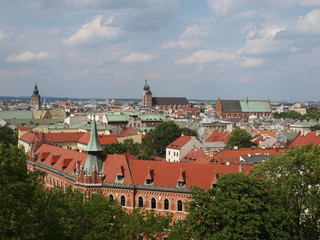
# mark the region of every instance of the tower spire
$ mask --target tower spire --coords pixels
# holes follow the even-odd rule
[[[103,156],[100,154],[103,150],[100,144],[98,137],[95,119],[95,113],[93,117],[93,122],[92,126],[90,139],[88,144],[85,150],[88,154],[85,164],[84,169],[86,173],[86,175],[91,175],[93,170],[96,170],[97,173],[101,173],[103,170]]]

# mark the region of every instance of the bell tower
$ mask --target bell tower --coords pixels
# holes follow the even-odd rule
[[[152,92],[150,91],[150,87],[147,82],[147,78],[145,81],[145,84],[143,90],[143,94],[142,105],[146,107],[152,107]]]
[[[31,100],[30,104],[31,108],[33,108],[35,110],[40,110],[41,108],[40,97],[37,85],[37,83],[35,83],[35,85],[32,96],[31,95]]]

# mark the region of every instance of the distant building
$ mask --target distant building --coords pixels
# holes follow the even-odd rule
[[[248,121],[249,117],[253,115],[257,117],[257,118],[262,117],[273,117],[271,104],[269,100],[248,100],[247,96],[246,95],[245,100],[222,100],[221,101],[219,97],[218,100],[216,107],[216,114],[220,116],[224,119],[233,118],[237,117],[243,119],[244,121]]]
[[[143,93],[142,104],[145,107],[156,107],[160,109],[161,110],[166,110],[170,109],[177,110],[181,108],[187,108],[189,105],[187,99],[184,97],[152,97],[152,93],[150,89],[150,87],[147,82],[147,80],[145,80],[145,84],[143,89]]]
[[[35,110],[39,110],[41,109],[41,105],[39,92],[38,90],[37,83],[36,83],[34,88],[33,93],[31,97],[31,101],[30,104],[31,108],[33,108]]]

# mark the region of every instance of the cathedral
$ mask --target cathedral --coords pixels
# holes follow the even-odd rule
[[[143,94],[142,105],[145,107],[155,107],[161,110],[166,110],[170,109],[177,110],[180,108],[185,108],[189,106],[187,99],[184,97],[152,97],[152,93],[150,89],[150,87],[145,79],[145,83],[143,89]]]
[[[41,109],[41,105],[39,92],[38,90],[37,83],[35,83],[35,85],[32,96],[31,97],[30,107],[34,110],[39,110]]]

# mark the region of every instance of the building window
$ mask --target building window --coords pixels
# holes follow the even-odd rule
[[[113,195],[111,193],[109,196],[109,199],[113,201],[114,199]]]
[[[138,200],[138,204],[139,208],[143,208],[144,202],[143,201],[143,197],[140,196]]]
[[[125,196],[122,195],[120,199],[121,201],[121,206],[124,206],[122,207],[126,206],[126,200]]]
[[[157,199],[153,198],[151,200],[151,209],[156,209],[156,200]]]
[[[49,177],[49,185],[51,185],[51,177]]]
[[[53,181],[53,186],[55,186],[55,179],[53,177],[52,183]]]
[[[177,211],[182,211],[183,209],[183,204],[181,200],[178,200],[177,205]]]
[[[58,187],[59,185],[58,179],[57,182],[56,186]]]
[[[164,201],[164,210],[169,210],[169,201],[170,200],[166,199]]]

